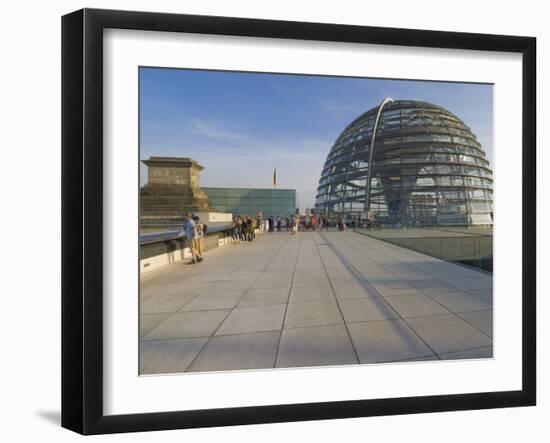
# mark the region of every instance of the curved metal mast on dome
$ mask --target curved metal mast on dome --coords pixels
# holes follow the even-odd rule
[[[380,116],[385,105],[394,101],[391,97],[388,97],[383,100],[379,106],[372,133],[371,140],[369,157],[367,177],[366,183],[365,198],[365,203],[364,210],[367,214],[367,217],[370,209],[370,199],[371,179],[372,165],[373,159],[374,145],[376,133],[378,126]]]

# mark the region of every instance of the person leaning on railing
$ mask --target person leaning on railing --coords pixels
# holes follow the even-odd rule
[[[196,225],[196,235],[194,239],[195,243],[195,248],[200,261],[204,260],[203,256],[204,244],[204,235],[206,232],[206,225],[203,224],[198,216],[192,217]]]
[[[254,240],[255,235],[256,221],[253,217],[248,217],[247,220],[247,240],[250,241]]]
[[[241,243],[240,242],[240,226],[239,221],[240,217],[238,216],[234,218],[233,217],[232,226],[231,224],[232,230],[232,240],[233,244]]]
[[[189,247],[190,251],[192,255],[192,261],[188,264],[195,264],[203,260],[202,256],[198,253],[197,248],[197,242],[195,239],[197,236],[197,228],[196,224],[192,218],[192,213],[185,213],[183,218],[185,223],[184,227],[186,239],[186,246]]]

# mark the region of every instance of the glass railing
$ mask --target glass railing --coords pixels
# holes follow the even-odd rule
[[[480,227],[441,226],[437,227],[391,228],[356,228],[356,232],[431,256],[476,267],[491,272],[493,268],[493,232],[492,227],[478,226]]]

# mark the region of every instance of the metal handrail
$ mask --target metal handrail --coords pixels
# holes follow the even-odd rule
[[[167,241],[179,239],[185,239],[185,232],[183,228],[180,230],[176,230],[161,232],[162,233],[141,234],[139,237],[139,244],[144,245],[163,241]],[[222,226],[209,226],[209,227],[205,235],[210,235],[208,234],[227,231],[231,229],[231,225],[224,225]]]

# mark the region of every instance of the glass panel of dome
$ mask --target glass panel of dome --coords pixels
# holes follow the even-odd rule
[[[479,177],[483,176],[483,173],[481,169],[475,167],[469,166],[465,166],[463,167],[464,171],[464,174],[470,176]]]
[[[486,198],[486,192],[481,190],[482,189],[476,189],[468,191],[470,198],[477,199],[482,199]]]
[[[469,218],[467,214],[439,214],[438,217],[438,224],[455,225],[464,225],[468,224]]]
[[[471,214],[470,216],[472,224],[477,225],[489,225],[493,223],[492,219],[490,215],[490,214],[485,213],[487,214]]]
[[[481,202],[474,201],[470,202],[470,208],[471,212],[478,213],[482,213],[487,212],[488,206],[489,205],[485,202]]]
[[[384,145],[392,145],[401,143],[401,142],[400,138],[387,138],[379,141],[379,143],[380,143]]]
[[[444,146],[436,146],[432,148],[434,152],[453,153],[455,153],[457,149],[456,147]]]
[[[465,192],[463,191],[441,191],[440,194],[440,198],[444,199],[445,200],[459,199],[464,200],[465,198]]]
[[[440,212],[443,213],[452,213],[457,214],[462,213],[466,213],[467,208],[466,206],[466,202],[460,203],[459,203],[455,201],[449,201],[439,207]]]
[[[423,178],[418,178],[416,181],[416,185],[419,186],[433,186],[435,185],[434,180],[432,177],[421,177]]]
[[[450,136],[446,135],[438,134],[431,134],[429,137],[429,139],[433,141],[446,142],[450,142],[452,141]]]

